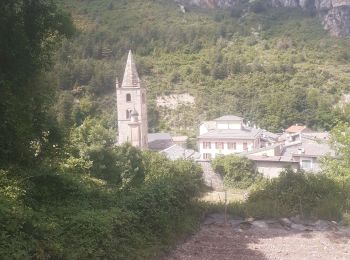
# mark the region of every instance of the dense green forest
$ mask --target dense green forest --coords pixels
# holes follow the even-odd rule
[[[204,189],[201,176],[201,168],[194,162],[186,160],[170,161],[160,154],[139,150],[128,145],[116,147],[115,78],[121,79],[127,51],[131,48],[135,52],[139,71],[148,88],[150,129],[194,134],[199,121],[228,113],[241,115],[263,127],[277,131],[295,122],[306,123],[312,127],[327,130],[334,126],[332,143],[338,154],[338,159],[325,158],[325,174],[318,176],[295,174],[287,171],[275,180],[265,180],[251,173],[251,166],[247,161],[230,158],[216,162],[227,183],[242,187],[253,186],[250,200],[233,205],[228,209],[241,216],[272,217],[304,213],[310,216],[331,219],[349,218],[350,202],[349,158],[350,136],[348,120],[347,107],[339,108],[335,106],[342,94],[348,92],[350,48],[348,39],[332,39],[324,32],[313,14],[287,10],[268,10],[262,5],[256,5],[245,2],[234,10],[214,10],[186,9],[185,13],[171,0],[78,0],[74,1],[34,0],[2,0],[0,5],[0,254],[2,259],[151,259],[156,258],[183,237],[195,231],[202,216],[216,207],[198,202],[198,197]],[[197,99],[194,107],[181,106],[172,111],[156,107],[155,96],[169,93],[189,93]]]
[[[244,1],[233,10],[204,10],[196,8],[187,8],[185,13],[171,0],[145,0],[118,1],[106,0],[98,1],[88,0],[86,1],[62,1],[62,6],[71,13],[77,27],[78,32],[74,39],[64,41],[55,61],[55,70],[59,87],[62,91],[58,108],[66,117],[65,125],[79,124],[89,115],[105,119],[111,126],[115,126],[115,117],[110,116],[114,111],[114,99],[115,77],[122,79],[123,67],[128,49],[135,51],[139,72],[148,89],[149,99],[150,129],[186,133],[194,135],[200,120],[211,119],[224,114],[237,114],[262,127],[278,132],[294,123],[304,123],[313,128],[329,130],[337,121],[348,117],[335,107],[342,94],[349,91],[350,73],[347,65],[350,57],[350,43],[348,39],[332,39],[322,28],[317,16],[311,13],[290,9],[271,9],[253,5]],[[189,93],[195,97],[195,106],[180,106],[174,110],[155,107],[155,96],[172,93]],[[74,100],[80,100],[79,106]]]

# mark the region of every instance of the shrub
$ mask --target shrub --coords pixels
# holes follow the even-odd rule
[[[126,186],[114,186],[114,180],[91,174],[72,172],[57,173],[51,170],[41,172],[37,170],[26,174],[0,171],[0,235],[3,239],[0,248],[1,256],[6,259],[49,259],[147,259],[156,257],[159,252],[167,247],[181,236],[195,229],[202,214],[201,208],[196,200],[202,186],[201,171],[197,164],[190,161],[179,161],[173,162],[158,154],[149,152],[142,152],[130,146],[117,147],[114,164],[119,166],[116,174],[125,173],[122,177]],[[27,176],[20,181],[16,181],[20,175]]]
[[[230,155],[228,156],[221,156],[214,159],[212,163],[214,170],[222,176],[226,185],[232,187],[243,188],[247,188],[251,186],[254,182],[259,181],[262,177],[254,168],[252,162],[247,159],[247,158],[234,155]]]
[[[338,184],[331,179],[324,175],[317,175],[309,173],[299,172],[294,173],[292,169],[287,169],[277,178],[264,181],[254,187],[250,195],[246,206],[247,214],[251,216],[262,217],[274,217],[300,215],[306,217],[329,219],[339,219],[342,213],[344,198],[341,193],[341,189]]]

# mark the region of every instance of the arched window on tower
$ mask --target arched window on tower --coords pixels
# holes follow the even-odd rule
[[[145,104],[146,100],[145,95],[146,94],[142,93],[142,103]]]
[[[126,95],[126,102],[131,102],[131,94],[129,93],[127,94]]]
[[[132,110],[131,109],[127,109],[126,112],[126,119],[130,119],[131,118],[131,114]]]

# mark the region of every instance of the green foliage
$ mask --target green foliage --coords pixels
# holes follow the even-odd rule
[[[107,168],[106,164],[111,164],[108,160],[111,156],[112,150],[111,148],[114,142],[113,133],[112,131],[105,128],[96,120],[90,119],[86,119],[82,125],[72,130],[69,141],[69,145],[67,150],[69,153],[69,157],[67,158],[67,162],[63,167],[79,172],[85,172],[93,168],[98,176],[99,173],[103,175],[102,171]]]
[[[116,149],[116,153],[117,151],[116,157],[117,167],[120,173],[121,178],[122,182],[122,188],[126,189],[132,187],[136,187],[140,185],[144,180],[145,174],[145,170],[144,168],[142,155],[140,151],[134,147],[127,144],[123,146]]]
[[[336,157],[324,157],[322,164],[323,172],[328,176],[337,182],[341,188],[341,193],[345,202],[345,208],[350,209],[350,198],[349,194],[350,188],[350,160],[349,156],[350,148],[350,128],[349,123],[338,123],[337,126],[332,129],[331,134],[331,140],[332,148],[334,149]]]
[[[175,164],[156,154],[148,153],[144,155],[128,146],[120,147],[115,163],[122,169],[140,177],[130,179],[118,189],[115,185],[114,179],[93,178],[93,174],[78,174],[70,172],[41,174],[26,173],[30,178],[17,179],[25,173],[10,171],[0,171],[0,215],[2,220],[0,224],[0,236],[4,239],[0,247],[3,258],[29,258],[94,259],[98,258],[113,259],[142,259],[155,257],[159,252],[165,249],[180,236],[194,230],[202,213],[200,208],[195,199],[199,192],[202,185],[200,168],[191,161],[179,161]],[[162,162],[163,167],[161,171],[144,164],[149,161],[156,162]],[[134,160],[135,152],[141,160]],[[143,181],[143,170],[148,180]],[[135,167],[141,170],[135,173]]]
[[[350,150],[350,127],[349,123],[340,123],[332,129],[331,134],[331,145],[334,150],[337,157],[335,158],[326,158],[324,165],[326,167],[325,171],[333,176],[350,178],[349,165],[350,167],[350,160],[349,156]]]
[[[51,62],[51,56],[61,37],[72,33],[72,24],[68,15],[57,8],[53,2],[48,0],[29,1],[17,0],[5,0],[0,2],[0,93],[0,119],[2,123],[0,127],[0,165],[5,165],[13,162],[34,165],[38,160],[39,145],[42,152],[45,142],[51,145],[58,141],[54,133],[58,131],[53,118],[50,112],[50,105],[54,95],[55,87],[52,83],[53,79],[48,75],[44,75],[44,71],[48,69]]]
[[[346,224],[349,219],[348,215],[349,207],[347,203],[350,197],[349,189],[345,190],[340,183],[326,175],[322,174],[315,175],[315,174],[300,172],[294,172],[290,169],[287,169],[281,173],[279,177],[271,179],[265,179],[252,186],[248,199],[244,202],[240,201],[231,201],[227,206],[227,212],[235,216],[260,218],[264,219],[286,217],[290,217],[298,215],[303,218],[310,219],[342,220]],[[209,213],[214,212],[223,212],[226,207],[224,203],[214,204],[207,203],[206,206]]]
[[[345,202],[341,192],[341,187],[332,179],[324,175],[309,174],[301,172],[294,172],[290,169],[287,169],[277,178],[266,180],[255,186],[250,195],[246,205],[246,214],[250,216],[259,217],[275,217],[300,215],[304,217],[320,218],[325,219],[340,219],[344,210]],[[350,196],[349,192],[346,196]]]
[[[72,130],[69,141],[69,145],[66,149],[68,155],[62,166],[64,170],[69,172],[84,173],[90,174],[95,177],[104,180],[126,189],[129,187],[135,187],[138,183],[142,183],[144,178],[145,172],[142,161],[143,161],[141,152],[137,149],[129,145],[115,147],[115,133],[100,122],[94,119],[87,118],[80,126]]]
[[[323,30],[317,17],[300,10],[265,8],[264,1],[239,2],[234,10],[204,10],[189,7],[186,13],[182,13],[174,1],[133,0],[129,1],[91,0],[93,1],[63,1],[65,8],[73,14],[79,33],[72,41],[65,41],[57,56],[56,67],[61,83],[59,88],[72,92],[81,87],[88,91],[83,95],[93,95],[97,108],[103,108],[111,113],[115,106],[105,106],[103,101],[114,95],[114,76],[123,77],[123,68],[128,49],[132,49],[136,57],[138,69],[147,88],[150,107],[150,129],[181,132],[185,129],[191,134],[195,134],[198,122],[225,114],[237,114],[258,125],[273,131],[279,131],[297,122],[306,124],[312,128],[330,130],[336,123],[336,119],[345,114],[335,110],[333,105],[338,101],[340,93],[347,91],[350,79],[348,70],[343,66],[345,61],[342,57],[349,56],[349,41],[342,39],[333,39]],[[172,110],[155,107],[155,99],[158,95],[187,92],[196,97],[195,105]],[[92,112],[92,116],[101,117],[101,114]]]
[[[256,182],[260,181],[263,177],[255,170],[251,161],[244,157],[233,155],[229,155],[227,156],[220,156],[215,158],[212,162],[213,167],[214,171],[220,174],[224,179],[224,184],[230,187],[243,188],[247,188]]]

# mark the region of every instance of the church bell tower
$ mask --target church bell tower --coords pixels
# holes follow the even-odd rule
[[[148,144],[148,138],[147,140],[148,130],[147,112],[146,95],[146,90],[139,78],[131,50],[129,51],[123,79],[121,86],[120,87],[117,80],[116,85],[117,104],[118,120],[118,144],[129,143],[134,146],[143,149],[147,148]]]

